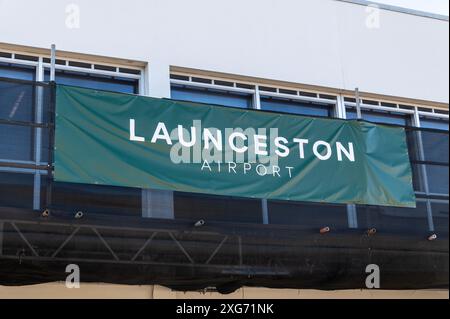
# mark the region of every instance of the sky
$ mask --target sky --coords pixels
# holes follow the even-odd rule
[[[375,2],[392,5],[411,9],[449,16],[449,0],[371,0]]]

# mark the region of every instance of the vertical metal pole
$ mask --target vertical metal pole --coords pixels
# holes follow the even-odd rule
[[[262,216],[262,220],[263,224],[269,224],[269,217],[268,202],[266,198],[261,199]],[[257,84],[255,87],[255,92],[253,96],[253,109],[261,110],[261,103],[260,96],[259,87]]]
[[[357,119],[361,119],[362,118],[361,111],[361,102],[360,98],[359,89],[357,88],[355,88],[355,93],[356,105]]]
[[[45,87],[41,85],[37,84],[34,87],[36,93],[35,100],[35,122],[38,124],[42,124],[43,118],[43,113],[44,93]],[[39,210],[44,203],[41,203],[41,176],[40,172],[36,169],[34,176],[33,199],[33,210]],[[41,161],[42,149],[42,132],[43,132],[41,127],[35,128],[34,149],[34,157],[36,166],[40,165]],[[36,79],[38,83],[44,81],[44,76],[43,59],[44,58],[40,57],[36,71]]]
[[[423,189],[428,197],[430,193],[428,179],[428,175],[425,164],[420,164],[420,171],[422,179],[423,180],[418,182],[420,183],[422,182]],[[419,159],[421,161],[425,161],[425,153],[423,147],[422,133],[419,129],[416,133],[417,142]],[[429,231],[435,231],[434,220],[433,221],[432,208],[431,203],[429,197],[426,201],[427,211],[427,218],[429,229]],[[418,108],[416,106],[414,109],[414,125],[419,128],[421,127],[420,120],[420,116],[418,112]]]
[[[48,124],[47,122],[49,134],[48,151],[47,175],[46,200],[46,208],[50,209],[52,202],[53,165],[54,140],[55,122],[54,118],[55,110],[56,86],[54,82],[51,82],[49,88],[51,91],[51,98],[49,107],[48,118]]]
[[[350,219],[349,220],[349,227],[352,228],[358,228],[357,214],[357,210],[356,205],[352,204],[348,205],[347,209],[348,215],[352,218]],[[361,102],[359,88],[355,88],[356,109],[357,117],[358,120],[362,119],[361,108]]]
[[[57,45],[53,44],[51,46],[51,60],[50,77],[50,81],[53,82],[55,81],[55,73],[56,55],[56,46]]]
[[[269,224],[269,215],[268,202],[265,198],[261,200],[262,210],[262,220],[263,224]]]
[[[55,110],[56,96],[55,73],[56,51],[56,46],[52,43],[51,50],[51,58],[50,81],[50,94],[51,98],[50,100],[50,104],[48,108],[48,125],[49,137],[48,148],[47,181],[46,206],[47,209],[50,209],[52,203],[53,169],[53,162],[54,142],[55,120]]]
[[[343,96],[342,95],[338,95],[340,96],[337,96],[336,105],[336,114],[337,118],[344,119],[348,118],[347,117],[346,114],[345,101]]]

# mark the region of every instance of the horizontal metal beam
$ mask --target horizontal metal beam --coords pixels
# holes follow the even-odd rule
[[[229,265],[211,264],[205,264],[186,262],[187,263],[167,262],[141,261],[103,259],[81,258],[65,258],[55,257],[33,256],[27,256],[5,255],[0,255],[0,259],[24,260],[35,261],[53,262],[76,263],[76,262],[81,263],[85,262],[88,263],[120,264],[127,265],[154,265],[165,266],[186,267],[193,268],[191,267],[206,268],[214,268],[224,270],[226,269],[238,271],[248,271],[253,267],[244,265],[234,266]],[[270,267],[267,267],[267,272],[271,272]]]
[[[25,169],[32,170],[33,173],[37,170],[43,171],[40,173],[42,173],[46,174],[46,170],[48,169],[47,165],[39,165],[22,163],[12,162],[6,162],[0,161],[0,167],[10,168]]]

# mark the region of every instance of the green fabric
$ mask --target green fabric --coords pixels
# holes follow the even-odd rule
[[[412,176],[404,129],[364,122],[308,117],[200,104],[122,94],[58,85],[56,103],[55,181],[146,188],[258,198],[335,203],[348,203],[391,206],[415,207],[415,198],[412,183]],[[222,152],[218,151],[210,139],[210,152],[216,152],[216,161],[200,155],[205,146],[203,128],[215,128],[221,132]],[[181,154],[178,142],[178,124],[187,130],[183,136],[188,143],[192,138],[187,134],[193,126],[197,125],[195,146],[181,148],[188,155],[183,162],[177,154]],[[170,140],[161,138],[151,142],[159,122],[164,123],[170,135]],[[231,143],[237,147],[248,146],[242,161],[232,158],[237,153],[227,147]],[[228,131],[239,128],[245,131],[246,142],[240,135],[230,141]],[[257,156],[257,162],[252,161],[251,156],[256,148],[261,152],[267,151],[273,156]],[[319,140],[330,144],[330,154],[326,145],[318,143],[314,153],[314,144]],[[130,136],[143,137],[145,141],[130,140]],[[300,144],[295,138],[308,140],[307,144]],[[274,139],[278,137],[279,144],[275,146]],[[284,144],[280,137],[285,138],[288,143]],[[278,157],[275,150],[284,155]],[[299,155],[303,148],[304,158]],[[251,128],[256,129],[257,137]],[[133,126],[136,133],[131,132]]]

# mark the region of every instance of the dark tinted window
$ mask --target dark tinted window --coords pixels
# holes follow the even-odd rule
[[[397,113],[376,111],[362,110],[362,119],[368,121],[376,123],[382,123],[395,125],[406,126],[411,124],[411,116]],[[347,119],[357,119],[357,114],[355,109],[346,107],[346,115]]]
[[[317,116],[330,117],[332,116],[333,106],[331,105],[315,103],[303,102],[293,100],[276,98],[272,97],[261,97],[261,109],[271,111],[286,113]]]
[[[171,98],[177,100],[204,103],[227,106],[231,107],[246,108],[252,108],[252,99],[251,95],[247,94],[243,94],[232,92],[225,92],[217,90],[194,88],[172,85],[171,92]]]
[[[420,154],[419,141],[421,141],[424,156],[423,160],[431,162],[448,163],[448,151],[449,147],[448,142],[448,133],[443,131],[442,132],[434,131],[428,131],[425,130],[421,131],[408,131],[408,138],[410,142],[410,155],[412,159],[421,160]]]
[[[138,94],[138,81],[136,80],[117,77],[95,75],[87,73],[81,73],[57,70],[56,75],[56,83],[60,84],[83,87],[87,88],[110,91],[125,93],[129,93]],[[50,77],[49,71],[45,71],[45,81],[49,81]]]
[[[0,81],[0,119],[16,121],[33,122],[35,117],[34,112],[35,94],[35,90],[32,85],[23,84],[11,82]]]
[[[35,160],[34,153],[34,143],[36,134],[38,130],[30,125],[38,120],[36,107],[41,104],[44,110],[50,104],[51,90],[49,86],[45,85],[35,85],[31,83],[21,83],[4,80],[0,80],[0,119],[10,121],[8,124],[0,124],[0,159],[26,161]],[[48,151],[48,130],[42,127],[42,160],[46,159]],[[42,123],[47,123],[48,113],[44,112],[41,118]]]
[[[28,126],[10,125],[0,124],[0,159],[8,160],[12,160],[29,161],[33,160],[33,143],[34,129]]]
[[[449,167],[444,165],[438,165],[412,164],[413,174],[413,184],[416,191],[422,192],[426,192],[425,182],[424,175],[426,175],[428,182],[428,191],[431,193],[449,195],[449,186],[448,182],[449,178]]]
[[[31,66],[25,66],[12,64],[2,63],[0,61],[0,77],[10,78],[17,79],[34,81],[35,80],[36,72],[35,68]]]
[[[430,128],[442,130],[447,131],[449,130],[449,124],[448,120],[433,119],[424,117],[421,117],[420,120],[420,126],[424,128]]]
[[[33,194],[34,176],[31,174],[18,173],[0,172],[0,206],[7,207],[11,207],[33,209]]]
[[[427,174],[429,189],[429,193],[445,194],[449,194],[449,166],[431,165],[425,165]]]

